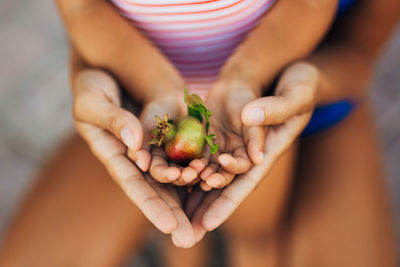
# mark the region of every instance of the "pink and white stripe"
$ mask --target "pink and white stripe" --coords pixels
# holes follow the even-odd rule
[[[184,77],[188,87],[191,92],[204,95],[209,87],[216,79],[221,68],[227,59],[252,28],[256,26],[262,16],[276,0],[111,0],[122,14],[131,21],[133,25],[142,31],[169,59],[176,67]]]

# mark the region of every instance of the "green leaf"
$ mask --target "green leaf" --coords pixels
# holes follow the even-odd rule
[[[211,154],[215,154],[218,150],[218,144],[214,144],[214,139],[215,135],[214,134],[208,135],[208,133],[210,125],[210,121],[209,119],[212,115],[211,111],[207,109],[207,108],[201,97],[195,94],[191,94],[189,95],[187,90],[185,87],[184,96],[184,100],[188,107],[188,114],[191,116],[197,118],[201,123],[203,120],[203,115],[206,122],[206,132],[205,137],[206,141],[210,147],[211,148],[210,152]]]
[[[201,123],[203,120],[202,113],[200,112],[196,109],[194,109],[188,106],[188,114],[191,116],[197,118]]]
[[[212,113],[207,108],[201,97],[195,94],[190,94],[189,96],[187,89],[185,89],[184,96],[184,100],[188,107],[188,114],[193,117],[197,118],[201,123],[203,120],[203,115],[206,122],[206,133],[208,134],[210,123],[209,118],[211,117]]]
[[[205,135],[207,136],[205,138],[211,149],[210,152],[211,154],[215,154],[218,150],[219,145],[214,143],[213,143],[215,135],[213,134],[209,135]]]

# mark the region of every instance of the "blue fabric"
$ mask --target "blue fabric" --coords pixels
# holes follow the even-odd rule
[[[301,136],[306,136],[329,128],[335,124],[343,120],[354,108],[355,104],[349,100],[343,100],[345,101],[337,102],[332,104],[319,107],[315,109],[310,121],[304,130]],[[357,0],[340,0],[338,8],[337,15],[339,16],[346,12]]]
[[[319,107],[315,109],[310,121],[306,127],[303,131],[302,136],[307,136],[315,133],[329,128],[337,123],[341,121],[354,109],[355,105],[356,104],[349,100],[346,100]]]
[[[356,1],[357,0],[340,0],[339,3],[339,4],[338,8],[337,13],[339,16],[346,12]]]

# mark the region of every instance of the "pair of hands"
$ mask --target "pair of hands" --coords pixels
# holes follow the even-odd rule
[[[208,165],[208,159],[193,160],[187,168],[169,166],[163,153],[158,149],[153,149],[150,156],[145,133],[154,128],[155,124],[154,115],[168,114],[172,117],[176,117],[185,112],[183,94],[156,98],[146,103],[139,119],[130,112],[122,108],[116,82],[106,73],[95,70],[86,70],[80,73],[74,85],[74,115],[77,130],[87,142],[93,152],[105,166],[111,175],[132,201],[140,208],[143,213],[160,231],[171,234],[174,245],[181,247],[190,247],[202,239],[205,233],[214,229],[221,225],[262,180],[275,162],[293,142],[307,124],[317,99],[319,75],[315,68],[305,63],[296,63],[285,70],[276,89],[276,95],[257,99],[257,88],[251,88],[243,84],[216,83],[210,90],[206,103],[213,114],[210,132],[216,134],[221,154],[212,156]],[[200,190],[193,192],[183,208],[180,203],[178,193],[170,187],[155,180],[167,183],[185,184],[193,182],[200,175],[203,190],[228,186],[221,190],[214,190],[205,194]],[[254,167],[251,161],[258,164]],[[235,174],[240,174],[234,179]]]

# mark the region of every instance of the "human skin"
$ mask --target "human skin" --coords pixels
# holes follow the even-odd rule
[[[359,7],[352,20],[337,29],[342,34],[337,34],[334,40],[324,46],[310,57],[310,61],[319,69],[317,75],[305,82],[301,81],[303,75],[295,75],[298,82],[294,81],[288,82],[285,90],[278,87],[275,96],[260,98],[245,105],[241,113],[242,120],[245,125],[262,125],[269,126],[269,133],[266,137],[266,146],[270,143],[267,154],[264,155],[264,172],[268,172],[269,168],[273,166],[273,162],[288,149],[306,125],[307,119],[314,106],[343,99],[350,98],[357,102],[363,102],[365,98],[365,86],[376,58],[384,42],[385,38],[389,35],[397,21],[400,13],[400,2],[387,0],[378,4],[373,1],[364,1]],[[208,230],[212,230],[221,225],[240,204],[254,189],[262,179],[262,174],[256,178],[248,175],[251,171],[239,177],[237,184],[235,181],[222,191],[221,195],[201,217],[201,224]],[[264,120],[256,124],[252,119],[249,110],[256,107],[261,109],[265,115]],[[230,110],[225,108],[224,114],[233,121],[238,119],[234,109]],[[236,89],[235,93],[244,93],[251,91],[251,86],[243,86],[244,83],[239,83],[240,92]],[[226,175],[218,175],[219,182],[223,183],[232,177]],[[230,90],[226,90],[226,95],[222,94],[222,99],[229,99]],[[373,17],[375,22],[366,21],[365,17]],[[359,78],[355,79],[353,75],[349,75],[348,68]],[[372,24],[378,23],[382,28],[373,28]],[[230,83],[225,81],[226,88],[235,88],[234,86],[228,87]],[[313,78],[316,86],[311,86]],[[269,162],[265,162],[265,157],[269,157]],[[235,99],[245,99],[240,96]],[[258,165],[253,168],[260,168]]]
[[[303,183],[302,190],[297,190],[295,205],[290,213],[297,214],[290,220],[283,219],[281,215],[287,212],[286,204],[288,195],[287,190],[292,182],[292,164],[296,154],[290,152],[291,156],[283,156],[259,186],[232,215],[222,228],[228,241],[228,254],[235,266],[280,266],[273,263],[282,257],[294,261],[289,266],[339,266],[334,263],[369,263],[361,266],[396,266],[387,262],[393,261],[393,236],[382,178],[377,162],[378,152],[375,145],[376,139],[371,133],[371,116],[362,108],[334,130],[309,138],[304,144],[306,150],[299,157],[312,158],[312,166],[303,163],[302,175],[295,178]],[[107,172],[89,150],[82,139],[74,135],[49,163],[27,197],[8,231],[0,253],[0,266],[59,266],[63,264],[77,266],[117,266],[135,251],[139,251],[152,225],[111,179]],[[189,250],[175,247],[167,238],[162,246],[167,248],[169,266],[186,266],[187,262],[196,267],[205,259],[211,244],[205,244],[203,240]],[[321,179],[320,173],[329,173],[331,179]],[[277,242],[284,236],[294,241]],[[309,221],[318,223],[318,234],[314,226]],[[346,247],[341,241],[345,237]],[[290,231],[285,227],[292,225]],[[349,172],[349,160],[352,164]],[[335,159],[336,165],[330,164]]]
[[[392,248],[387,240],[388,233],[382,230],[381,224],[387,225],[388,219],[387,213],[385,207],[385,201],[376,196],[383,196],[382,190],[383,186],[379,176],[375,174],[376,170],[376,158],[365,157],[361,159],[360,164],[354,165],[354,172],[351,177],[343,176],[341,186],[337,186],[335,190],[329,195],[330,203],[339,203],[334,199],[342,199],[343,203],[337,205],[335,209],[331,206],[325,205],[328,195],[322,195],[314,194],[325,185],[331,188],[331,185],[323,182],[323,180],[319,179],[321,173],[331,173],[335,178],[335,174],[342,175],[349,172],[343,167],[341,172],[337,174],[337,168],[332,168],[332,164],[327,164],[333,159],[338,157],[342,158],[344,166],[346,161],[353,160],[356,154],[350,153],[341,153],[349,148],[349,143],[344,141],[352,137],[356,130],[366,133],[365,137],[362,142],[355,137],[353,144],[356,145],[356,150],[364,146],[370,146],[374,141],[373,136],[369,134],[371,129],[368,122],[369,118],[363,107],[357,114],[363,114],[355,117],[351,116],[348,123],[338,126],[334,132],[329,131],[326,133],[333,133],[315,136],[309,151],[307,155],[313,155],[313,152],[320,151],[314,155],[315,159],[315,164],[318,165],[318,155],[324,155],[326,164],[322,164],[317,173],[309,174],[304,174],[310,178],[307,187],[313,192],[306,192],[299,200],[297,207],[306,207],[304,199],[309,203],[319,203],[318,212],[313,212],[313,206],[306,208],[302,208],[303,211],[298,213],[303,215],[295,217],[302,217],[303,223],[291,222],[295,225],[304,225],[301,227],[297,227],[295,233],[297,236],[298,250],[301,254],[302,259],[314,260],[317,256],[309,251],[301,251],[304,243],[321,248],[326,252],[336,252],[340,250],[341,253],[329,254],[320,255],[319,259],[328,262],[338,258],[343,259],[362,258],[373,263],[378,259],[383,260],[385,255],[382,251],[391,252]],[[389,14],[396,14],[396,2],[386,3],[390,11],[376,14],[375,9],[371,1],[370,4],[361,9],[365,11],[358,15],[358,19],[364,17],[366,11],[375,18],[374,23],[379,23],[382,27],[377,35],[373,32],[369,35],[362,30],[358,31],[364,38],[357,38],[353,35],[350,43],[344,42],[338,47],[328,47],[316,53],[314,58],[317,66],[331,75],[325,76],[331,78],[326,82],[330,87],[324,87],[327,92],[330,91],[330,95],[338,97],[347,94],[354,96],[358,96],[363,95],[363,91],[365,79],[368,75],[369,69],[379,47],[382,43],[386,34],[390,32],[393,21],[387,20]],[[7,240],[3,255],[8,255],[0,258],[9,260],[15,259],[15,254],[19,256],[18,261],[32,263],[24,256],[29,250],[36,256],[44,261],[52,255],[61,255],[73,257],[77,255],[67,246],[62,247],[61,236],[57,230],[63,231],[66,228],[57,228],[55,223],[51,229],[54,229],[53,235],[49,236],[52,241],[45,251],[50,253],[43,253],[43,246],[38,251],[38,236],[49,231],[49,227],[45,227],[40,223],[42,219],[52,215],[57,207],[49,205],[52,201],[38,202],[39,195],[43,200],[43,196],[51,196],[50,199],[55,198],[63,199],[65,203],[69,203],[70,196],[67,191],[66,194],[49,195],[55,187],[59,188],[62,192],[63,187],[58,187],[59,182],[44,190],[45,186],[58,173],[59,169],[63,164],[47,174],[37,188],[42,188],[41,194],[34,194],[27,200],[22,213],[24,216],[19,216],[18,223],[14,225]],[[366,244],[371,243],[370,235],[372,232],[376,238],[380,236],[385,239],[372,242],[381,250],[366,250],[365,246],[361,246],[357,243],[357,249],[362,254],[352,255],[351,248],[344,251],[340,249],[343,245],[339,243],[331,244],[325,241],[338,234],[330,231],[329,220],[320,224],[321,233],[317,236],[321,238],[318,242],[313,234],[313,229],[307,228],[307,218],[318,221],[323,211],[331,211],[330,214],[335,214],[341,219],[331,217],[332,222],[336,222],[341,221],[346,227],[339,232],[352,241],[354,230],[357,230],[360,236],[364,236],[366,241],[360,244]],[[229,232],[239,236],[243,233],[252,233],[259,236],[259,232],[260,228],[254,226],[254,220],[263,216],[257,208],[260,205],[251,205],[251,199],[257,199],[258,192],[265,192],[261,190],[254,191],[242,206],[247,212],[247,216],[243,216],[239,209],[231,216],[231,220],[226,223],[226,226],[233,225],[243,230]],[[347,217],[351,212],[352,209],[348,209],[350,203],[354,203],[356,199],[362,205],[366,203],[368,198],[370,202],[369,208],[363,211],[364,213],[357,218],[361,221],[354,226],[349,225]],[[96,184],[103,180],[94,180],[86,186],[78,179],[71,183],[71,188],[81,188],[83,191],[75,195],[76,198],[87,196],[87,192],[92,192],[96,190]],[[76,229],[81,229],[80,236],[80,241],[89,240],[86,244],[90,247],[93,247],[93,243],[90,238],[85,239],[87,233],[94,232],[93,236],[103,235],[104,231],[96,232],[90,224],[86,228],[76,220],[78,224]],[[96,253],[96,259],[106,265],[109,261],[100,261],[120,250],[119,245],[108,247],[108,253]],[[369,47],[360,54],[354,50],[354,46],[358,41],[363,47],[364,43],[360,41],[367,37],[375,42],[370,42],[375,48]],[[97,164],[91,168],[92,164],[86,165],[82,163],[88,160],[84,160],[80,163],[84,165],[74,164],[74,157],[71,158],[71,166],[83,166],[89,170],[99,169],[99,165]],[[362,175],[366,179],[359,179],[350,188],[345,181],[352,181],[358,172],[364,169]],[[114,197],[106,198],[108,195],[105,191],[94,205],[95,206],[104,201],[104,204],[108,203]],[[359,71],[356,75],[349,76],[345,66],[350,66]],[[370,227],[364,228],[364,217],[375,226],[373,233]],[[272,185],[267,183],[268,179],[258,187],[263,188],[277,189]],[[82,141],[80,141],[76,154],[68,152],[70,156],[82,154]],[[122,237],[116,241],[120,241],[133,236],[125,232],[117,236]],[[82,205],[75,205],[69,209],[71,212],[81,210]],[[86,253],[79,253],[76,259],[85,259]],[[105,214],[99,211],[98,222],[103,222],[102,218]],[[363,192],[363,197],[359,198],[360,194],[354,194],[355,187],[359,189],[358,193]],[[114,229],[133,229],[129,227],[120,227],[118,225],[111,228]],[[339,193],[346,191],[347,198],[340,198]],[[120,221],[133,223],[133,220],[113,220],[114,223]],[[347,91],[341,88],[347,88],[348,84],[356,85]],[[326,149],[328,144],[332,143],[333,138],[336,140],[329,150]],[[79,176],[79,167],[73,172],[74,176]],[[373,149],[367,154],[374,155],[378,152]],[[18,237],[24,238],[24,247],[21,247],[21,241]],[[370,184],[371,179],[367,179],[372,173],[375,177]],[[372,220],[371,218],[377,218],[378,213],[380,222]],[[364,166],[372,166],[366,173]],[[62,162],[66,157],[57,159],[57,162]],[[238,221],[239,218],[247,218],[250,220]],[[32,224],[33,219],[37,220],[38,224]],[[73,216],[69,217],[78,219],[82,216]],[[63,181],[68,181],[69,177],[65,176]],[[264,225],[265,221],[261,220],[259,225]],[[104,222],[103,227],[111,226]],[[52,250],[58,250],[58,253],[51,253]],[[258,216],[248,216],[248,214],[257,214]],[[106,174],[102,179],[109,179]],[[248,208],[256,206],[256,210]],[[303,264],[306,266],[312,266],[312,264]],[[371,266],[381,266],[379,263]],[[251,243],[248,239],[244,243]],[[111,187],[106,185],[105,190]],[[333,182],[337,179],[329,179]],[[233,254],[237,256],[243,255],[241,254]],[[376,258],[377,253],[381,256]],[[266,216],[269,218],[277,216]],[[324,71],[319,72],[325,75]],[[264,197],[269,194],[262,194]],[[116,253],[120,258],[121,254]],[[371,50],[375,54],[370,54]],[[364,193],[369,191],[369,195]],[[126,214],[130,212],[120,212]],[[336,89],[331,91],[329,88]],[[272,201],[268,201],[264,203],[269,203]],[[74,220],[69,222],[73,224]],[[317,181],[320,186],[317,186]],[[264,255],[266,250],[263,250]]]
[[[73,45],[80,57],[91,66],[104,68],[110,71],[131,95],[137,101],[146,105],[153,96],[162,96],[174,94],[183,91],[184,85],[182,77],[168,60],[119,14],[114,10],[109,2],[101,0],[93,0],[67,1],[59,0],[57,3],[68,30]],[[241,71],[248,66],[236,64],[244,59],[250,59],[248,64],[253,64],[251,59],[255,57],[254,51],[260,51],[257,55],[265,64],[253,65],[256,74],[260,67],[265,68],[271,77],[275,76],[289,61],[299,58],[309,53],[318,42],[328,27],[332,18],[337,4],[336,0],[314,1],[307,0],[297,1],[280,0],[276,3],[259,25],[239,48],[239,53],[232,57],[232,63],[227,64],[225,74],[236,76],[238,72],[245,74],[247,80],[247,72]],[[260,157],[263,144],[263,132],[256,130],[260,127],[245,127],[244,137],[254,136],[253,146],[247,150],[251,159],[258,164],[262,161]],[[163,173],[172,172],[179,176],[178,170],[173,166],[168,167],[167,162],[160,157],[160,150],[156,149],[152,156],[156,158],[157,167],[163,171],[157,171],[150,165],[150,174],[157,180],[163,182],[168,180]],[[238,157],[235,153],[224,159],[242,162],[240,168],[232,171],[236,173],[243,173],[252,166],[245,150],[239,148],[243,142],[241,136],[235,144],[239,151]],[[194,178],[181,173],[179,184],[192,183]],[[144,160],[142,156],[146,153],[141,149],[141,156],[136,153],[131,153],[131,158],[136,162],[139,157],[143,165]],[[279,56],[274,52],[278,46],[286,51]],[[277,27],[274,25],[293,25],[297,27]],[[294,42],[298,44],[294,47],[290,45]],[[194,173],[191,169],[185,173]],[[144,146],[145,150],[149,150],[148,146]],[[267,62],[263,58],[268,57]],[[157,62],[156,66],[151,62]],[[145,136],[150,134],[146,131]]]
[[[136,30],[113,9],[109,2],[103,1],[82,1],[78,2],[64,1],[58,1],[61,13],[68,28],[73,46],[72,55],[76,65],[87,65],[101,67],[106,69],[113,73],[136,101],[142,102],[144,107],[141,117],[142,127],[138,127],[137,118],[119,108],[115,108],[112,116],[105,114],[96,118],[96,110],[101,110],[99,106],[87,104],[93,96],[87,93],[76,93],[74,113],[76,118],[78,131],[88,140],[85,122],[94,123],[96,126],[107,130],[128,146],[128,157],[133,160],[142,171],[149,171],[152,177],[163,183],[170,182],[182,185],[193,182],[204,168],[206,163],[205,159],[194,161],[186,168],[179,168],[166,162],[164,153],[159,149],[152,149],[152,159],[150,164],[149,146],[147,144],[149,132],[155,125],[151,122],[153,115],[161,115],[168,113],[172,118],[182,113],[182,108],[178,110],[171,110],[172,107],[183,107],[181,94],[183,86],[183,81],[179,74],[169,61]],[[277,14],[272,19],[277,23],[295,18],[288,13],[282,13],[283,8],[292,12],[297,9],[312,13],[317,11],[318,16],[306,16],[299,25],[304,30],[309,30],[310,24],[315,24],[318,34],[298,45],[306,51],[313,47],[329,24],[331,15],[323,16],[329,13],[333,14],[333,1],[325,1],[321,4],[310,4],[307,0],[303,3],[296,3],[289,1],[281,1],[270,14]],[[283,39],[274,37],[276,29],[270,19],[257,28],[266,31],[270,31],[273,38],[262,40],[272,45],[263,50],[267,51],[277,45],[277,41],[285,43],[293,42],[293,29],[286,32],[282,35]],[[244,158],[244,167],[234,173],[244,173],[251,165],[246,153],[243,149],[241,154],[229,158],[235,160]],[[258,30],[249,40],[259,40],[264,34]],[[303,52],[293,48],[288,55],[295,58]],[[168,104],[162,105],[165,109],[159,110],[160,99],[168,98]],[[258,136],[252,143],[262,147],[262,136]],[[258,41],[253,44],[245,44],[244,48],[260,48]],[[285,59],[278,59],[272,64],[285,64]],[[89,78],[84,75],[76,75],[80,80]],[[255,155],[259,155],[260,151],[253,150]],[[159,62],[155,67],[151,62]],[[248,53],[244,52],[242,56],[247,57]],[[102,31],[97,31],[98,27],[102,27]],[[92,149],[96,150],[95,145],[91,145]],[[157,80],[149,77],[157,76]],[[171,95],[177,96],[171,100]],[[116,170],[112,173],[115,178]],[[120,104],[115,100],[113,104]],[[125,188],[124,192],[131,192]],[[130,133],[127,138],[126,132]],[[76,83],[74,77],[72,82]],[[143,146],[139,147],[141,141]]]

